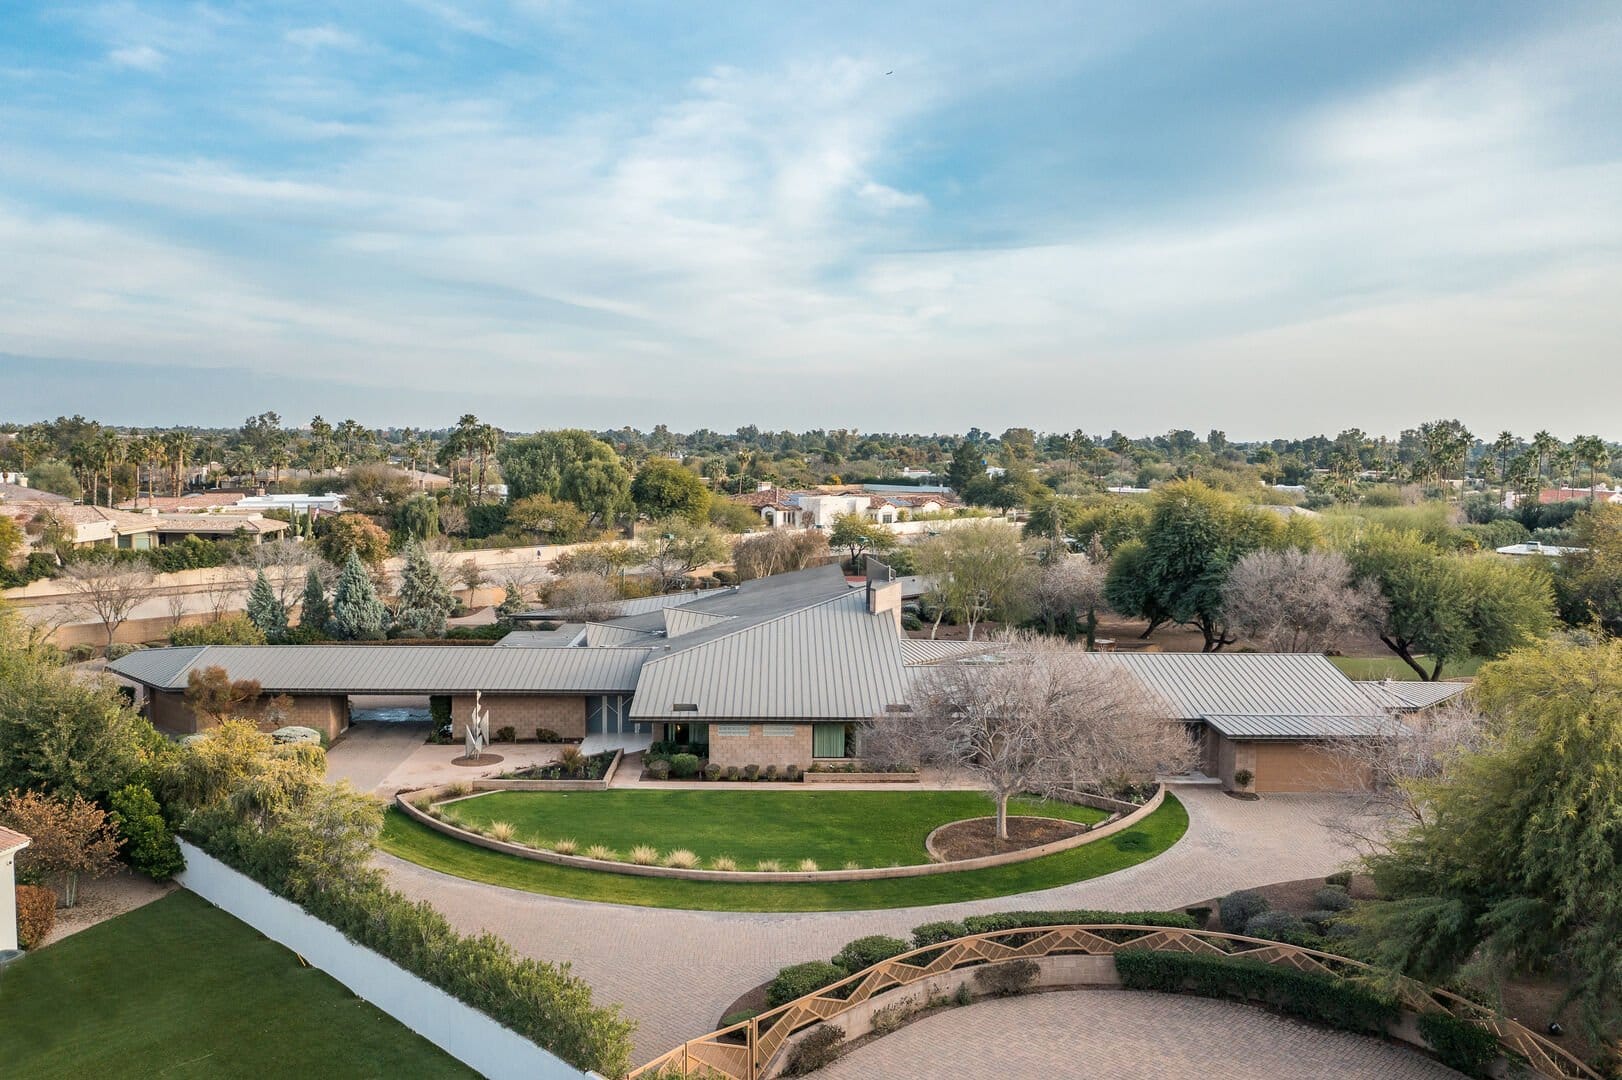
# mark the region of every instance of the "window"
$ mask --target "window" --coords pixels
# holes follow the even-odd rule
[[[846,741],[847,725],[838,723],[818,723],[813,726],[813,758],[843,758],[847,756],[847,745]]]
[[[674,703],[672,706],[672,711],[689,712],[695,712],[699,709],[696,703]]]
[[[715,725],[717,735],[721,737],[748,737],[750,733],[750,725],[733,723]]]
[[[762,724],[762,736],[779,737],[792,737],[795,732],[795,725],[783,723]]]

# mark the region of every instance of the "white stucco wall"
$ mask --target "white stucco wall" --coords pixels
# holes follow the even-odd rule
[[[183,840],[186,868],[176,879],[188,889],[295,952],[310,963],[478,1072],[496,1080],[577,1080],[587,1075],[477,1010],[466,1005],[375,952],[348,940],[337,930]]]
[[[18,945],[17,932],[17,920],[14,887],[14,853],[8,852],[0,856],[0,953],[17,949]]]

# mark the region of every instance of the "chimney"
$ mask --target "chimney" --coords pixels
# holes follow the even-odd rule
[[[899,631],[901,617],[902,589],[891,568],[869,556],[866,561],[866,579],[865,583],[866,605],[869,614],[890,613]]]
[[[756,489],[757,493],[763,493],[772,491],[775,488],[773,482],[759,481]]]

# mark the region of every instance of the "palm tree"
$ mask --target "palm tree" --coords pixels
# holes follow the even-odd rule
[[[161,436],[154,433],[136,435],[130,442],[129,451],[131,457],[145,468],[148,506],[154,505],[158,463],[163,459],[165,444]],[[137,481],[136,501],[139,502],[140,477],[138,472]]]
[[[164,453],[171,471],[172,483],[172,494],[177,497],[181,495],[187,458],[192,448],[193,442],[192,437],[184,431],[174,430],[169,432],[163,437]]]
[[[1609,449],[1602,438],[1596,435],[1577,436],[1573,441],[1572,447],[1579,462],[1590,469],[1590,502],[1592,502],[1595,494],[1597,468],[1609,465],[1610,457]]]
[[[1510,459],[1519,447],[1520,441],[1511,431],[1503,430],[1488,448],[1496,458],[1498,475],[1501,483],[1501,505],[1507,498],[1509,467]]]
[[[1537,469],[1537,476],[1540,482],[1544,474],[1544,466],[1549,457],[1561,444],[1548,430],[1541,430],[1532,437],[1531,448],[1536,457]]]
[[[113,501],[113,472],[115,465],[125,460],[127,450],[125,439],[112,430],[102,430],[94,440],[95,454],[100,463],[106,479],[107,505],[111,506]]]

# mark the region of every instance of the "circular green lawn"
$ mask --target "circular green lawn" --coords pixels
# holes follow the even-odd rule
[[[623,854],[638,843],[655,847],[663,854],[682,847],[708,859],[726,855],[748,870],[761,859],[776,859],[787,869],[810,857],[825,869],[927,862],[922,839],[940,823],[988,814],[991,802],[974,792],[791,792],[707,789],[699,791],[617,791],[578,793],[500,792],[450,804],[445,813],[463,822],[508,821],[522,841],[540,846],[571,838],[581,849],[598,842]],[[528,891],[601,902],[697,910],[788,911],[851,910],[932,905],[1047,889],[1105,874],[1154,858],[1181,838],[1189,820],[1181,803],[1169,793],[1161,807],[1128,830],[1064,852],[1007,866],[906,878],[851,882],[741,883],[652,878],[554,865],[487,850],[435,831],[391,810],[378,846],[397,856],[455,876]],[[1099,812],[1071,805],[1022,800],[1018,812],[1098,820]]]

